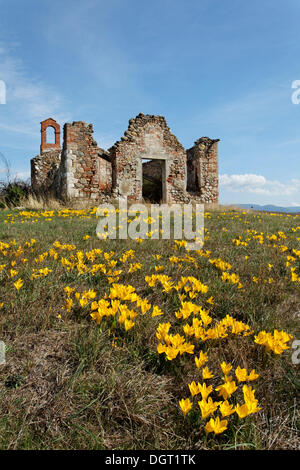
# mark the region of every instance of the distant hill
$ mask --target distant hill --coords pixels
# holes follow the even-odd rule
[[[277,212],[296,213],[300,213],[300,206],[284,207],[282,207],[274,205],[268,205],[248,204],[238,204],[238,206],[247,209],[252,209],[262,211]]]

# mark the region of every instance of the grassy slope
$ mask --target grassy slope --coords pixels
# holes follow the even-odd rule
[[[256,448],[260,449],[297,448],[297,420],[296,395],[299,385],[297,365],[292,364],[290,349],[280,357],[265,353],[263,347],[254,344],[253,338],[227,338],[204,343],[201,348],[209,353],[209,368],[218,372],[218,362],[224,360],[248,369],[255,368],[261,376],[254,384],[262,411],[240,421],[234,414],[225,433],[215,437],[211,434],[206,436],[198,413],[192,412],[184,419],[177,401],[189,396],[188,382],[201,380],[192,355],[187,354],[170,361],[157,354],[156,328],[160,322],[170,321],[175,331],[182,333],[181,324],[173,314],[181,307],[176,290],[165,294],[160,287],[150,288],[144,277],[155,273],[155,265],[164,265],[163,273],[178,282],[181,276],[194,276],[210,287],[208,294],[197,297],[194,302],[210,310],[213,319],[220,319],[229,314],[249,324],[255,331],[283,329],[299,338],[299,283],[290,281],[290,267],[286,267],[286,256],[299,247],[300,231],[291,230],[300,226],[300,216],[272,215],[237,211],[208,213],[205,219],[206,237],[204,249],[211,251],[210,258],[219,258],[232,264],[231,272],[239,274],[243,289],[221,280],[221,272],[209,263],[209,258],[190,252],[196,263],[170,264],[169,256],[185,256],[185,249],[175,250],[173,241],[145,241],[140,244],[134,241],[100,241],[95,235],[97,219],[86,210],[66,217],[58,216],[48,217],[39,210],[36,216],[25,217],[14,211],[5,210],[0,213],[1,241],[5,243],[17,242],[4,255],[0,253],[0,264],[7,265],[0,274],[0,337],[7,345],[7,364],[0,366],[0,449],[195,449]],[[91,319],[89,306],[83,308],[75,306],[68,313],[64,308],[66,301],[65,286],[72,286],[78,291],[94,289],[99,300],[111,288],[106,275],[85,273],[79,276],[76,269],[68,271],[60,264],[60,256],[70,258],[72,251],[55,249],[59,255],[57,260],[49,256],[37,263],[34,258],[52,248],[55,240],[76,246],[76,250],[88,251],[98,247],[107,252],[114,251],[112,259],[118,260],[126,250],[134,249],[134,258],[117,264],[123,271],[118,282],[133,285],[139,295],[163,310],[165,315],[152,318],[150,312],[137,318],[134,327],[127,332],[118,325],[115,330],[109,322],[98,325]],[[248,236],[247,229],[270,235],[282,232],[288,237],[277,242],[250,240],[247,246],[235,246],[232,240],[241,236],[244,241]],[[31,281],[32,269],[47,267],[53,271],[45,277]],[[130,263],[142,262],[142,269],[128,274]],[[14,259],[19,274],[10,279],[10,264]],[[267,245],[275,244],[289,246],[287,253]],[[20,276],[23,286],[18,292],[13,284]],[[36,242],[31,249],[23,246],[33,238]],[[221,382],[217,374],[209,383],[216,385]],[[300,273],[299,257],[292,265]],[[214,296],[214,305],[206,304],[208,296]],[[162,255],[158,262],[154,259],[153,254]],[[21,244],[24,253],[15,252]],[[94,263],[103,263],[101,255]],[[253,275],[261,279],[253,283]],[[117,348],[111,345],[115,337]],[[87,233],[91,238],[82,240]]]

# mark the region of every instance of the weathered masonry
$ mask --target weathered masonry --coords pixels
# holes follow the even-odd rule
[[[81,121],[64,124],[62,149],[60,143],[60,125],[51,118],[41,122],[41,143],[40,154],[31,160],[31,184],[35,191],[51,191],[59,198],[66,200],[91,200],[95,202],[125,197],[129,200],[169,203],[177,202],[187,203],[193,201],[208,203],[218,203],[218,139],[203,137],[195,141],[194,146],[186,150],[171,132],[164,117],[140,113],[136,118],[130,119],[128,128],[120,139],[108,150],[101,149],[93,138],[93,125]],[[55,143],[47,143],[47,130],[50,126],[54,129]]]

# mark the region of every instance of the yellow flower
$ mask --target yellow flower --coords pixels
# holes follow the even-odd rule
[[[238,387],[236,385],[235,380],[234,382],[230,376],[224,383],[214,389],[217,391],[219,391],[219,395],[223,397],[224,400],[226,400],[236,391]]]
[[[247,380],[250,381],[256,380],[259,376],[260,375],[256,373],[254,368],[247,377]]]
[[[190,390],[192,396],[194,396],[200,393],[199,387],[195,382],[194,380],[192,383],[188,384],[188,386]]]
[[[244,418],[250,414],[249,410],[248,409],[246,404],[241,405],[237,404],[235,408],[236,413],[238,414],[239,418]]]
[[[81,307],[85,307],[87,305],[88,301],[86,298],[81,298],[79,301],[79,302],[81,306]]]
[[[153,309],[152,313],[152,317],[163,315],[164,313],[158,306],[154,306]]]
[[[168,292],[173,289],[173,282],[166,282],[164,283],[163,284],[163,288],[164,286],[163,292],[169,293]]]
[[[234,413],[235,411],[235,410],[232,404],[228,404],[230,403],[226,400],[220,404],[219,408],[223,418],[230,415]]]
[[[225,431],[227,428],[228,421],[226,420],[220,420],[220,418],[218,417],[214,420],[212,417],[206,425],[205,427],[205,431],[208,433],[213,432],[216,434],[219,434]]]
[[[247,380],[247,370],[245,368],[243,369],[238,366],[235,371],[235,376],[236,374],[237,379],[239,382],[243,382]]]
[[[155,266],[155,270],[156,272],[163,271],[164,267],[163,265],[158,265],[160,266]]]
[[[228,364],[226,364],[224,360],[220,365],[223,373],[226,377],[232,368],[232,365],[230,363]]]
[[[23,285],[23,281],[20,277],[14,284],[15,288],[19,291],[19,290]]]
[[[199,357],[200,358],[195,357],[195,361],[196,365],[197,368],[201,368],[208,360],[208,358],[207,354],[201,351],[200,350]]]
[[[213,390],[213,388],[211,384],[208,388],[206,385],[206,383],[203,383],[201,386],[198,382],[198,387],[199,391],[201,394],[203,400],[206,400],[210,394]]]
[[[188,342],[184,342],[183,344],[179,346],[179,350],[181,355],[184,353],[194,354],[194,345]]]
[[[199,405],[201,412],[201,416],[203,420],[211,414],[215,412],[219,405],[219,402],[213,402],[213,401],[210,396],[207,401],[203,399],[200,401],[198,401],[198,405]]]
[[[239,418],[244,418],[249,415],[253,413],[257,412],[262,409],[260,408],[258,408],[256,402],[248,402],[241,405],[237,404],[235,408],[236,413],[238,414]]]
[[[69,297],[70,295],[75,289],[76,288],[72,288],[68,286],[67,285],[64,289],[64,290],[67,294]]]
[[[251,402],[258,401],[255,398],[255,391],[251,386],[245,385],[243,386],[243,390],[244,398],[245,402]]]
[[[203,309],[200,309],[200,313],[199,311],[201,317],[202,323],[203,321],[204,326],[208,326],[212,321],[212,319],[208,314],[208,312]]]
[[[151,308],[151,304],[149,304],[147,300],[140,300],[140,299],[135,302],[137,302],[137,306],[141,308],[142,315],[143,314],[144,314]]]
[[[172,360],[176,358],[179,352],[179,349],[175,347],[171,346],[168,346],[165,351],[165,352],[167,359],[171,361]]]
[[[134,326],[134,322],[131,322],[133,321],[129,319],[125,319],[124,324],[126,332],[127,331]]]
[[[214,377],[214,374],[210,371],[208,367],[205,367],[202,371],[202,376],[204,380],[207,379]]]
[[[66,309],[69,313],[71,309],[73,304],[73,300],[69,298],[68,298],[66,302]]]
[[[163,343],[159,343],[157,347],[157,351],[160,355],[161,354],[166,352],[168,347],[167,346],[162,344]]]
[[[179,403],[181,409],[184,415],[185,415],[189,412],[192,407],[192,403],[188,397],[187,399],[183,400],[185,399],[180,400]]]
[[[267,351],[272,350],[276,354],[281,354],[285,350],[289,348],[285,343],[291,340],[293,336],[288,334],[284,331],[279,332],[278,330],[274,330],[274,334],[268,333],[264,331],[260,331],[256,337],[255,335],[254,342],[256,343],[265,346]]]
[[[134,264],[130,263],[130,267],[128,271],[128,273],[132,273],[138,270],[139,269],[141,269],[142,265],[141,263],[136,263]]]
[[[159,341],[160,341],[164,340],[171,326],[172,325],[168,322],[169,323],[161,323],[158,325],[156,335]]]
[[[258,400],[256,399],[255,398],[255,390],[253,390],[250,386],[244,385],[243,387],[243,391],[245,403],[242,405],[237,404],[235,410],[239,417],[243,418],[253,413],[258,412],[261,408],[257,407]]]

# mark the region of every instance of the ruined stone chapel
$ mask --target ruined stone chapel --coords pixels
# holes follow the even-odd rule
[[[64,200],[90,200],[96,203],[126,197],[132,201],[145,201],[157,203],[188,203],[192,201],[204,203],[218,203],[218,139],[202,137],[195,141],[194,145],[186,150],[171,132],[163,116],[140,114],[129,120],[128,128],[120,140],[107,150],[101,149],[93,138],[93,125],[80,121],[64,124],[62,147],[60,136],[60,126],[54,119],[49,118],[41,122],[41,139],[40,154],[31,159],[31,182],[33,190],[44,192],[50,191],[57,197]],[[54,142],[48,143],[47,128],[54,128]]]

